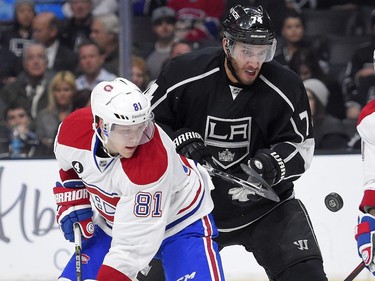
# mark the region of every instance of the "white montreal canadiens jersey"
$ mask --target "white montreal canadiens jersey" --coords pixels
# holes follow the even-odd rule
[[[113,237],[111,249],[104,262],[109,265],[132,276],[146,265],[156,253],[163,239],[175,234],[191,223],[210,213],[214,207],[209,193],[213,187],[209,176],[205,169],[176,154],[173,143],[160,127],[156,127],[155,134],[152,140],[138,147],[132,158],[99,158],[94,155],[99,143],[92,129],[93,118],[90,107],[73,112],[67,117],[60,126],[55,145],[55,154],[59,164],[61,181],[66,185],[73,181],[82,180],[90,194],[92,204],[98,212],[100,216],[98,223],[101,228]]]
[[[366,202],[363,202],[363,204],[374,206],[375,204],[375,100],[371,100],[362,110],[358,119],[357,131],[361,137],[362,141],[362,152],[364,184],[365,189],[370,191],[364,198]]]

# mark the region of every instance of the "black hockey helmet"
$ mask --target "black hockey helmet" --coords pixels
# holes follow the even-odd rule
[[[225,19],[222,22],[224,34],[228,39],[245,43],[257,45],[271,45],[274,43],[275,35],[272,25],[271,19],[266,11],[260,5],[257,7],[244,7],[240,5],[231,8]]]
[[[273,29],[271,20],[267,12],[260,5],[257,7],[245,7],[238,5],[231,8],[225,19],[222,21],[224,38],[227,38],[226,49],[229,55],[232,53],[235,41],[253,45],[269,45],[265,62],[271,61],[274,56],[277,42],[275,37],[275,33]]]

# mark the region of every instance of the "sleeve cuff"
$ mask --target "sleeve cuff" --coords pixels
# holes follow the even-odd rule
[[[109,281],[107,280],[116,281],[131,281],[131,279],[124,274],[117,270],[111,267],[106,265],[102,265],[99,270],[97,277],[97,281]]]
[[[359,209],[363,212],[365,212],[365,207],[370,206],[375,206],[375,191],[373,190],[365,190],[362,200],[360,204]]]

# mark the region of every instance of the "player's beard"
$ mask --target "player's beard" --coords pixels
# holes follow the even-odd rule
[[[239,73],[240,67],[237,62],[231,55],[227,55],[227,66],[229,70],[233,76],[237,81],[237,83],[242,85],[247,86],[251,85],[254,81],[255,80],[253,80],[249,82],[244,80],[240,78],[240,74]]]

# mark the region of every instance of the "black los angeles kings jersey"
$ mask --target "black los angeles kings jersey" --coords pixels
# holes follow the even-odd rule
[[[221,48],[207,48],[174,58],[163,70],[155,82],[146,93],[151,100],[156,121],[170,134],[182,128],[187,128],[200,133],[213,156],[214,161],[221,170],[248,179],[238,164],[245,163],[260,149],[269,148],[281,156],[285,164],[286,173],[284,179],[273,187],[281,199],[279,204],[263,198],[246,207],[234,205],[228,195],[228,191],[232,186],[226,182],[213,177],[215,188],[212,192],[215,207],[213,212],[216,223],[220,231],[226,232],[243,227],[262,216],[289,198],[293,196],[293,181],[299,178],[310,165],[313,156],[314,144],[310,109],[305,89],[301,80],[296,74],[275,62],[264,63],[258,79],[250,86],[239,88],[231,86],[224,70],[224,53]]]

